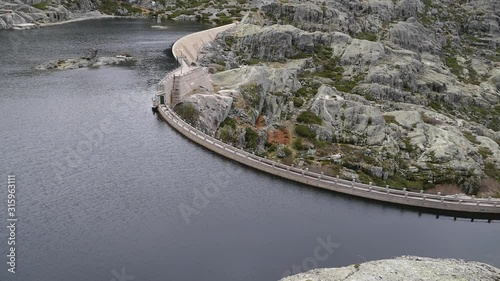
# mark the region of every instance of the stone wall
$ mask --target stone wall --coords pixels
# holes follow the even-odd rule
[[[182,102],[185,97],[192,94],[198,90],[205,90],[212,91],[214,90],[208,74],[204,69],[200,68],[195,68],[186,73],[174,75],[173,84],[173,91],[171,101],[171,106],[174,106],[179,103]]]

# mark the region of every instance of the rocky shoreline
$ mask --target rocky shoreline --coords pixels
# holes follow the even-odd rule
[[[397,257],[399,258],[373,261],[348,266],[339,268],[330,268],[316,269],[284,278],[280,281],[353,281],[392,280],[406,280],[410,281],[425,280],[441,281],[448,280],[455,280],[474,281],[478,280],[487,281],[495,281],[500,280],[500,269],[480,262],[472,262],[455,259],[436,259],[412,256]]]

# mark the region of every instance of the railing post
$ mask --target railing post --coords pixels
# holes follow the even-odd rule
[[[321,180],[324,173],[322,170],[319,176],[318,174],[318,179]]]
[[[463,204],[462,203],[462,200],[459,200],[459,205]]]
[[[372,188],[372,182],[369,182],[369,187],[368,191],[371,192]]]
[[[354,183],[355,179],[353,178],[351,182],[351,187],[354,187]]]
[[[407,193],[406,188],[403,188],[403,190],[405,193],[405,197],[406,199],[408,195],[408,191]]]
[[[334,181],[336,184],[339,178],[339,175],[338,174],[334,180]]]
[[[389,185],[386,185],[386,194],[390,194],[388,193],[390,192]]]

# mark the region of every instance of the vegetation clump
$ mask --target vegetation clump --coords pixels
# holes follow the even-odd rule
[[[197,111],[191,103],[180,103],[174,107],[174,110],[183,120],[192,125],[195,125],[196,121],[198,118],[198,113]]]
[[[297,121],[301,123],[308,124],[316,124],[321,125],[323,124],[323,120],[313,112],[311,111],[304,111],[297,117]]]
[[[299,136],[310,139],[314,139],[316,137],[316,133],[312,130],[306,125],[299,124],[295,126],[295,131]]]
[[[249,127],[247,127],[245,131],[245,141],[248,148],[255,149],[257,146],[258,134],[256,131]]]

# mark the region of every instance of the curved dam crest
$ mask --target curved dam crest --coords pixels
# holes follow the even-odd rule
[[[206,148],[223,156],[264,172],[311,186],[325,189],[341,193],[388,203],[408,206],[417,208],[437,210],[443,212],[461,213],[474,216],[498,219],[500,215],[500,200],[489,198],[464,198],[453,196],[446,196],[400,190],[390,188],[364,184],[311,172],[307,170],[289,166],[264,158],[252,154],[224,143],[204,133],[182,120],[171,108],[180,102],[196,88],[201,87],[214,90],[208,73],[202,68],[195,65],[200,50],[204,45],[213,41],[218,33],[222,32],[234,26],[233,24],[218,27],[194,33],[181,38],[172,45],[172,54],[178,61],[180,65],[177,69],[169,73],[159,82],[154,102],[154,106],[165,121],[180,133],[189,139]]]

